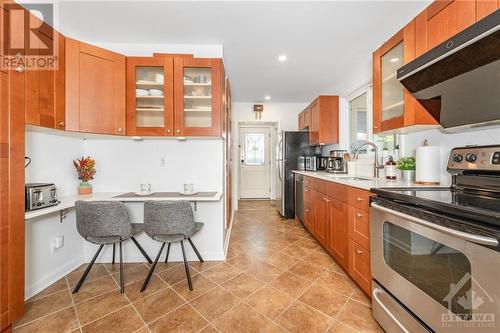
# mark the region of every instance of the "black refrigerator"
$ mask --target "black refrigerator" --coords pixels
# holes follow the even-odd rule
[[[276,153],[276,161],[275,190],[275,194],[276,206],[279,212],[283,217],[290,218],[295,218],[294,188],[294,177],[292,171],[303,169],[299,166],[301,163],[301,157],[314,155],[314,149],[309,147],[308,138],[308,132],[298,131],[282,131],[279,135],[277,142]]]

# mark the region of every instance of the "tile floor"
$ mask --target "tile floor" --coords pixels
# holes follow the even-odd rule
[[[25,316],[15,324],[15,332],[142,332],[383,332],[371,316],[370,303],[364,295],[332,260],[304,228],[293,221],[281,219],[269,201],[242,201],[233,226],[227,262],[190,263],[194,286],[193,293],[188,290],[183,266],[180,262],[159,265],[146,291],[140,294],[139,289],[148,269],[146,264],[127,264],[125,273],[126,279],[126,293],[120,295],[118,265],[101,264],[94,267],[86,282],[78,294],[72,295],[70,290],[77,282],[85,266],[80,267],[27,301]]]

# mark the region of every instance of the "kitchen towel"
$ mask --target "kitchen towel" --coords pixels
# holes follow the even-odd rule
[[[436,185],[440,183],[440,147],[434,146],[425,145],[417,148],[416,151],[416,183],[421,184],[436,184]]]

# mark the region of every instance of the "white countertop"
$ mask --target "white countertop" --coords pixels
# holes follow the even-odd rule
[[[295,173],[327,181],[335,182],[341,184],[366,190],[369,190],[373,188],[396,188],[403,187],[407,188],[436,187],[441,187],[445,188],[450,186],[448,185],[424,185],[404,182],[399,180],[376,179],[368,177],[359,177],[360,179],[354,179],[355,176],[344,174],[334,174],[322,171],[292,171]]]
[[[212,191],[215,193],[213,196],[201,197],[188,196],[180,194],[176,196],[160,197],[162,196],[148,196],[122,197],[116,198],[116,196],[124,194],[128,192],[101,192],[84,195],[76,195],[61,197],[57,199],[61,202],[57,205],[25,213],[25,220],[31,219],[37,217],[74,207],[76,201],[82,200],[87,201],[110,201],[133,202],[142,202],[151,200],[156,201],[168,200],[173,201],[179,201],[184,200],[194,202],[208,202],[219,201],[222,196],[222,192]]]

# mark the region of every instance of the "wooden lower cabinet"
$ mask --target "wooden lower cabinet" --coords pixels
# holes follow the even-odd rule
[[[329,216],[328,241],[327,250],[335,259],[340,266],[346,270],[348,269],[348,207],[347,203],[332,198],[329,204]]]
[[[349,259],[348,273],[367,295],[371,295],[371,281],[370,258],[370,251],[363,247],[353,240],[349,239]]]
[[[367,295],[371,294],[370,247],[369,191],[304,176],[304,225],[333,258],[339,266],[343,268]]]
[[[332,201],[322,193],[315,191],[314,204],[314,218],[315,224],[313,233],[318,241],[322,246],[327,247],[328,241],[327,242],[328,236],[330,217],[330,210],[329,203]]]

